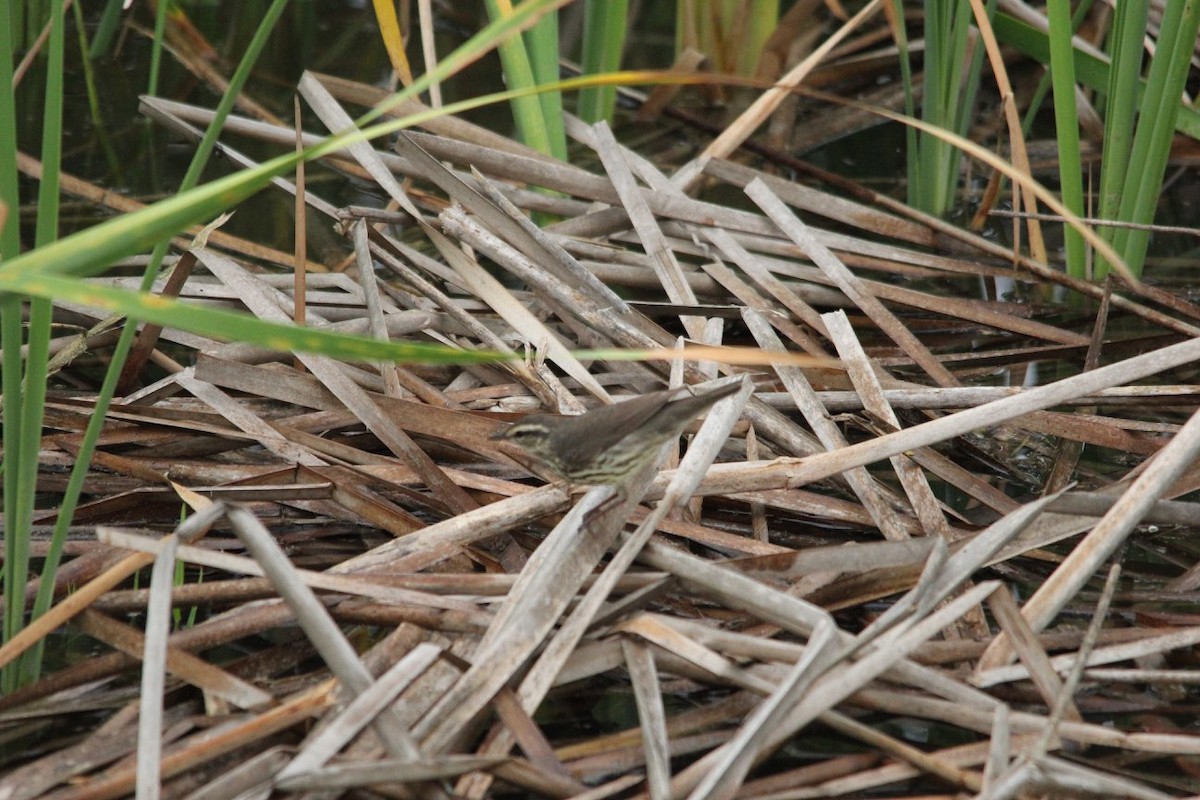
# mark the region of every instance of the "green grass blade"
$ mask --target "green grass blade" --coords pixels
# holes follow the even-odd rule
[[[1140,223],[1149,223],[1153,221],[1166,168],[1197,33],[1200,28],[1200,0],[1168,3],[1161,25],[1161,31],[1146,83],[1146,89],[1128,166],[1131,175],[1137,176],[1136,186],[1127,185],[1123,194],[1118,219]],[[1150,239],[1150,231],[1126,228],[1116,231],[1113,242],[1134,274],[1140,274]]]
[[[4,24],[8,26],[8,35],[11,40],[13,52],[23,49],[24,41],[20,38],[25,28],[25,22],[26,4],[18,0],[11,0],[4,3],[4,15],[0,20]],[[13,84],[9,83],[4,86],[10,86]]]
[[[164,47],[166,19],[170,11],[171,3],[161,0],[156,5],[155,23],[147,88],[147,95],[156,96],[158,91],[158,85],[161,68],[162,54]]]
[[[48,376],[49,345],[52,319],[52,301],[46,298],[37,298],[30,302],[27,356],[25,360],[22,424],[21,469],[18,527],[10,530],[10,535],[19,536],[26,535],[32,522]],[[61,172],[64,87],[65,9],[62,3],[53,3],[50,10],[50,33],[46,52],[47,74],[43,106],[42,177],[39,185],[35,234],[35,247],[54,241],[58,235],[60,201],[59,178]],[[23,684],[37,679],[42,650],[41,644],[24,654],[16,666]],[[54,569],[47,571],[52,581]]]
[[[6,542],[11,545],[6,555],[12,558],[12,565],[6,562],[5,590],[14,598],[24,598],[29,565],[28,540],[37,492],[37,480],[45,396],[51,315],[50,300],[40,299],[29,303],[28,344],[23,373],[18,355],[11,360],[5,359],[4,368],[22,376],[22,383],[11,395],[6,391],[5,444],[14,447],[15,456],[6,452]],[[41,149],[44,166],[43,182],[39,187],[35,239],[38,244],[54,240],[57,231],[59,202],[58,181],[61,157],[64,37],[65,10],[60,2],[49,7],[50,34],[45,55],[47,69],[43,100],[43,135]],[[6,665],[2,683],[6,686],[29,682],[36,677],[37,652],[30,652],[17,662]],[[25,602],[15,601],[5,624],[6,637],[15,633],[23,620]],[[7,332],[5,345],[19,347],[20,331]],[[20,320],[19,302],[9,306]],[[15,425],[7,426],[9,414],[14,417]],[[9,491],[15,492],[10,502],[7,497]]]
[[[1049,44],[1047,36],[1042,32],[999,11],[995,16],[993,26],[998,39],[1021,53],[1044,63],[1049,63]],[[1085,53],[1075,49],[1075,74],[1078,82],[1097,91],[1104,91],[1108,88],[1110,67],[1107,62],[1089,53]],[[1200,111],[1186,106],[1179,107],[1175,125],[1177,131],[1196,139],[1200,139]],[[1140,104],[1140,97],[1145,88],[1145,81],[1140,81],[1138,91]]]
[[[558,16],[555,11],[544,15],[529,31],[526,36],[535,85],[553,84],[560,77]],[[558,91],[546,91],[536,94],[540,103],[551,155],[560,160],[567,160],[567,146],[563,113],[562,93]]]
[[[735,16],[734,28],[741,27],[745,28],[734,66],[738,74],[748,76],[756,75],[761,56],[772,34],[777,30],[780,20],[780,0],[751,0],[748,6],[741,2],[732,2],[726,4],[731,14]],[[737,20],[736,15],[743,15],[743,19]]]
[[[123,0],[106,0],[105,6],[93,36],[92,43],[88,53],[89,58],[99,58],[108,54],[114,39],[120,28]]]
[[[628,21],[628,0],[586,0],[583,33],[583,47],[581,66],[583,75],[595,75],[615,71],[619,69],[625,41]],[[577,111],[580,118],[589,123],[605,120],[611,124],[615,105],[616,89],[612,84],[585,88],[579,92]]]
[[[923,33],[925,58],[923,63],[920,119],[931,125],[942,126],[942,117],[940,109],[942,74],[946,68],[944,62],[947,49],[943,40],[942,9],[943,4],[934,0],[924,2],[925,14]],[[939,183],[937,172],[939,141],[920,132],[918,136],[918,181],[914,184],[909,196],[909,204],[937,215],[936,187]]]
[[[47,385],[49,346],[52,316],[52,300],[38,297],[29,303],[29,324],[20,423],[22,428],[18,433],[22,440],[19,450],[19,461],[11,466],[18,472],[16,518],[6,518],[7,538],[28,540],[31,531],[37,486],[40,449]],[[19,674],[19,683],[26,684],[34,681],[38,675],[41,656],[41,644],[23,654],[22,659],[5,666],[14,668]],[[24,561],[17,561],[18,568],[29,574],[28,547],[26,543],[23,548]],[[54,569],[42,568],[42,576],[53,580]],[[24,597],[24,585],[18,593],[15,584],[13,598]],[[25,603],[14,603],[23,613]]]
[[[356,120],[356,125],[361,128],[426,90],[434,80],[443,80],[477,60],[496,46],[497,42],[516,36],[524,29],[534,24],[545,14],[567,4],[571,0],[526,0],[513,8],[511,13],[492,21],[467,41],[439,61],[435,69],[417,78],[411,86],[379,104]],[[385,128],[378,128],[381,133]]]
[[[1078,114],[1075,93],[1076,89],[1072,40],[1073,30],[1069,0],[1048,0],[1049,37],[1051,53],[1050,68],[1052,82],[1060,176],[1060,195],[1065,206],[1078,216],[1085,216]],[[1086,254],[1083,240],[1078,231],[1068,226],[1063,230],[1068,275],[1084,279],[1086,272]]]
[[[120,216],[33,250],[0,264],[0,275],[34,275],[41,273],[85,277],[102,273],[113,262],[139,252],[144,252],[165,239],[203,220],[212,218],[266,186],[272,177],[282,174],[294,165],[297,156],[286,154],[266,162],[256,169],[231,175],[171,197],[132,214]]]
[[[1098,206],[1097,211],[1100,218],[1117,218],[1127,175],[1136,117],[1137,99],[1142,72],[1143,42],[1148,19],[1149,0],[1129,0],[1118,5],[1109,44],[1109,51],[1112,62],[1105,98],[1105,133]],[[1100,233],[1111,243],[1114,228],[1105,228]]]
[[[20,465],[29,458],[22,453],[22,416],[23,408],[21,382],[22,367],[21,348],[23,343],[22,320],[23,302],[15,294],[0,295],[0,346],[3,350],[2,381],[4,408],[2,427],[4,451],[3,474],[4,497],[3,504],[7,530],[4,540],[5,558],[3,576],[3,595],[10,600],[4,604],[3,637],[6,642],[23,628],[25,604],[11,599],[24,596],[28,572],[26,566],[29,560],[28,536],[19,534],[17,527],[22,495],[22,471]],[[19,671],[7,667],[0,671],[0,693],[9,693],[19,686]]]
[[[974,118],[975,106],[984,62],[985,50],[977,35],[973,35],[972,20],[967,20],[964,26],[964,46],[970,45],[970,61],[968,65],[962,93],[962,99],[957,108],[953,129],[961,136],[968,136]],[[985,13],[989,20],[994,16],[996,0],[988,0],[985,6]],[[964,60],[968,54],[964,51]]]
[[[4,459],[0,466],[3,484],[3,511],[6,520],[15,520],[18,516],[22,431],[23,392],[21,387],[23,331],[23,302],[18,295],[0,293],[0,389],[3,393],[3,412],[0,423]],[[0,92],[0,205],[0,264],[19,253],[19,205],[16,133],[18,129],[14,93],[6,89]],[[3,595],[10,598],[23,596],[27,572],[21,565],[28,562],[27,537],[6,534],[4,540]],[[13,62],[19,28],[12,24],[20,4],[20,0],[3,0],[0,5],[0,87],[12,87]],[[23,603],[6,602],[0,632],[6,641],[22,628],[24,611]],[[0,692],[9,692],[18,686],[18,672],[14,669],[0,671]]]
[[[4,217],[0,222],[0,264],[5,259],[15,257],[19,252],[19,175],[16,158],[18,150],[17,134],[18,124],[14,92],[6,88],[0,92],[0,201],[4,206]],[[11,87],[13,80],[13,67],[17,30],[11,26],[0,26],[0,87]],[[21,5],[20,0],[0,0],[0,21],[8,21],[13,15],[12,5]]]
[[[969,104],[973,102],[976,90],[968,81],[973,76],[977,81],[979,70],[974,57],[970,67],[965,66],[969,31],[973,18],[969,5],[951,0],[925,0],[924,34],[925,44],[921,119],[931,125],[958,133],[970,116]],[[956,194],[961,153],[940,138],[923,133],[917,135],[918,148],[916,180],[910,182],[909,203],[935,215],[943,215],[952,207]],[[968,80],[964,80],[964,68]]]
[[[1022,133],[1028,137],[1033,129],[1033,125],[1050,90],[1051,82],[1051,73],[1047,70],[1040,80],[1029,101],[1028,106],[1022,119]],[[1072,16],[1072,32],[1077,32],[1079,27],[1086,18],[1093,4],[1093,0],[1087,0],[1078,4]]]
[[[483,351],[457,351],[442,345],[395,342],[267,322],[243,313],[204,307],[165,297],[86,282],[47,272],[30,274],[22,272],[0,271],[0,293],[19,289],[31,296],[81,304],[105,312],[121,314],[147,322],[212,337],[217,330],[219,339],[249,343],[284,352],[294,351],[318,353],[347,360],[400,361],[430,363],[486,362],[504,358],[502,354]]]
[[[42,176],[39,185],[35,234],[35,246],[41,246],[55,240],[58,235],[59,211],[59,178],[61,170],[64,77],[64,59],[65,19],[64,10],[61,3],[53,3],[50,33],[47,50],[47,76],[43,106],[43,132],[41,152]]]
[[[915,116],[916,105],[911,56],[904,19],[904,0],[892,0],[890,20],[892,24],[893,34],[899,53],[899,64],[904,97],[904,114],[910,118]],[[906,146],[906,171],[910,204],[919,191],[920,171],[918,135],[918,131],[910,126],[905,126]]]
[[[536,95],[523,95],[513,99],[511,104],[519,138],[527,145],[543,153],[551,153],[551,148],[541,102]],[[501,42],[498,48],[507,86],[516,89],[535,86],[536,82],[523,38],[519,36],[512,36]],[[500,20],[512,13],[501,7],[509,5],[499,0],[484,0],[490,19]]]

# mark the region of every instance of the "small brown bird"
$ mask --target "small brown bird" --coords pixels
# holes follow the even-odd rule
[[[737,392],[743,384],[734,383],[703,395],[688,395],[674,399],[680,390],[661,391],[592,410],[577,416],[530,415],[489,438],[513,442],[553,473],[576,485],[618,484],[657,457],[663,445],[677,438],[691,420],[720,400]]]

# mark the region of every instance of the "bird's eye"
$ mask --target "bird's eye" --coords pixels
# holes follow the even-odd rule
[[[519,425],[515,425],[506,432],[505,437],[511,441],[515,441],[519,443],[538,441],[548,433],[545,428],[539,425],[527,424],[523,423]]]

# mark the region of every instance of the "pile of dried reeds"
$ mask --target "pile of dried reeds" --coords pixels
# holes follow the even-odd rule
[[[62,601],[5,658],[63,623],[104,646],[0,701],[4,741],[43,743],[0,779],[0,799],[118,797],[161,780],[170,796],[202,798],[364,788],[374,796],[731,797],[1036,796],[1172,797],[1197,791],[1183,760],[1200,754],[1200,737],[1172,728],[1169,714],[1200,674],[1187,669],[1200,627],[1161,604],[1195,599],[1195,548],[1152,532],[1196,530],[1198,507],[1168,499],[1197,489],[1196,387],[1184,367],[1200,358],[1197,308],[1140,286],[1081,286],[996,244],[864,192],[854,201],[708,154],[671,177],[617,143],[606,127],[568,126],[603,167],[595,172],[553,161],[463,122],[444,120],[399,138],[395,155],[359,146],[330,163],[376,182],[398,211],[332,207],[308,189],[305,202],[342,231],[354,255],[346,270],[307,277],[306,325],[513,354],[507,363],[465,367],[351,363],[231,345],[168,329],[145,331],[140,352],[170,373],[114,405],[60,576]],[[541,485],[488,436],[528,410],[565,412],[722,375],[750,375],[745,390],[715,407],[677,465],[614,490]],[[163,291],[281,321],[294,314],[293,281],[247,262],[242,246],[217,232],[181,257]],[[1058,283],[1101,301],[1091,332],[1040,321],[1038,305],[949,295],[951,288],[997,277]],[[63,391],[50,401],[42,487],[57,492],[90,403]],[[310,74],[301,89],[331,131],[350,119],[337,102],[369,102],[370,90]],[[148,114],[179,131],[204,119],[203,110],[146,100]],[[1074,374],[1034,389],[993,386],[1037,363]],[[578,350],[671,349],[684,337],[679,360],[626,361]],[[1112,555],[1130,544],[1158,555],[1132,559],[1138,584],[1122,589]],[[1145,320],[1141,338],[1113,342],[1105,335],[1109,313]],[[292,130],[239,119],[227,131],[291,144]],[[742,209],[696,200],[695,186],[744,189]],[[1079,458],[1083,445],[1131,454],[1098,472]],[[64,318],[90,326],[87,309],[62,307]],[[755,353],[697,349],[722,344],[754,345]],[[150,568],[150,588],[130,588],[129,577]]]

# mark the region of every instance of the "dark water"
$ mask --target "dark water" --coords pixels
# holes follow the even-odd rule
[[[146,203],[168,195],[179,185],[191,159],[194,147],[139,114],[139,96],[148,92],[153,44],[149,38],[154,22],[146,4],[136,4],[108,52],[90,60],[95,102],[89,96],[85,60],[75,22],[68,16],[63,171]],[[375,85],[387,87],[391,68],[369,3],[306,1],[290,3],[259,60],[244,93],[290,124],[295,86],[305,68]],[[270,3],[263,0],[244,2],[184,3],[182,9],[207,55],[204,60],[224,76],[232,73]],[[267,192],[243,205],[225,230],[289,250],[292,237],[289,205]],[[216,107],[221,94],[191,72],[169,53],[163,53],[157,96],[210,108]],[[44,80],[44,63],[38,60],[17,91],[18,110],[24,126],[19,136],[23,151],[36,154],[40,149]],[[485,59],[468,69],[462,82],[445,86],[444,95],[451,101],[463,92],[491,92],[502,88],[495,59]],[[447,54],[470,35],[472,19],[457,20],[446,16],[436,30],[438,52]],[[107,216],[107,212],[67,200],[64,206],[62,234],[88,226]],[[321,186],[334,202],[368,202],[371,198],[357,195],[364,187],[345,187],[343,180],[335,187]],[[227,141],[257,159],[279,153],[257,143],[231,138]],[[100,4],[88,4],[84,27],[88,42],[96,35],[100,17]],[[215,157],[206,170],[204,181],[229,173],[231,165]],[[36,183],[27,179],[22,185],[22,204],[29,208],[36,197]],[[508,110],[502,107],[485,113],[504,130]],[[306,110],[306,130],[321,132],[320,123]],[[25,232],[27,246],[32,236],[32,218],[27,214]],[[420,58],[419,40],[409,46],[410,58]],[[312,179],[320,187],[320,169]]]

